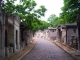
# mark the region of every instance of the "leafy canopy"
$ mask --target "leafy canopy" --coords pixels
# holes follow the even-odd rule
[[[29,29],[34,30],[40,29],[38,28],[40,27],[39,22],[40,22],[39,19],[41,16],[45,16],[45,12],[48,10],[44,7],[46,6],[40,6],[40,8],[35,10],[34,8],[36,7],[37,3],[33,0],[20,0],[20,3],[16,5],[15,6],[15,2],[18,0],[6,0],[6,2],[2,2],[2,8],[5,13],[12,13],[14,15],[18,15],[20,17],[21,21],[25,23]]]
[[[76,19],[77,14],[80,14],[80,0],[64,0],[64,6],[62,7],[62,11],[61,16],[66,22],[67,23],[74,23],[75,21],[75,17]]]
[[[50,15],[50,17],[48,19],[49,24],[53,27],[56,27],[58,23],[58,17],[54,14]]]

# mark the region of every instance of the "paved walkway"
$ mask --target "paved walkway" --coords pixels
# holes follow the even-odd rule
[[[32,40],[32,43],[30,44],[21,51],[20,52],[16,54],[9,58],[11,59],[8,60],[18,60],[19,59],[29,52],[30,52],[30,51],[34,46],[36,42],[35,40]]]
[[[68,53],[69,55],[78,60],[80,60],[80,52],[75,50],[68,46],[64,44],[59,42],[60,41],[54,40],[56,41],[52,40],[48,40],[51,42],[55,44]],[[30,51],[32,48],[32,46],[33,48],[36,42],[35,40],[25,48],[20,52],[10,58],[9,60],[21,60],[19,59],[23,58],[23,56],[30,52]],[[40,45],[39,41],[39,39],[37,45],[39,43]],[[41,46],[42,46],[42,45],[41,44]],[[46,46],[47,46],[47,45],[46,44]]]
[[[50,42],[50,41],[43,39],[39,38],[41,39],[37,39],[37,42],[33,49],[31,50],[29,54],[27,54],[22,58],[18,60],[76,60],[67,53],[63,50],[53,43]]]
[[[70,55],[75,58],[75,59],[80,60],[80,51],[78,51],[62,43],[56,40],[48,40],[54,43],[65,51]]]

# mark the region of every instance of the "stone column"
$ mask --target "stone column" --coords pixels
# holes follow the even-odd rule
[[[16,20],[14,20],[14,51],[17,51],[15,50],[20,49],[20,38],[19,40],[20,36],[18,35],[20,35],[20,31],[19,27],[20,29],[19,22],[18,24]],[[17,36],[16,37],[16,35],[17,35]],[[17,40],[16,41],[16,39],[17,39]]]
[[[80,50],[80,15],[78,14],[76,18],[77,25],[78,29],[78,50]]]
[[[0,2],[0,20],[2,24],[1,15],[1,0]]]
[[[14,40],[13,44],[14,46],[13,51],[15,54],[16,48],[16,38],[15,35],[16,35],[15,31],[16,33],[15,29],[16,31],[15,26],[15,20],[13,19],[14,20],[13,23],[13,28],[14,32],[13,30],[14,34]]]
[[[18,34],[17,39],[18,37],[17,44],[18,49],[20,49],[20,30],[18,26]]]
[[[5,17],[4,16],[0,18],[3,20],[2,23],[2,56],[5,57]]]

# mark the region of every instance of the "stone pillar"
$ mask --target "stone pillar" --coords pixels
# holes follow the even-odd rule
[[[20,49],[20,29],[18,29],[18,35],[17,39],[18,37],[17,44],[18,49]]]
[[[80,15],[78,14],[76,18],[77,25],[78,29],[78,50],[80,50]]]
[[[1,18],[3,21],[2,21],[2,56],[5,57],[5,17]],[[4,19],[3,19],[4,18]]]
[[[17,51],[15,50],[20,49],[20,38],[19,40],[20,36],[20,29],[18,28],[20,28],[19,24],[15,19],[14,22],[14,51]]]
[[[13,52],[17,51],[16,50],[16,36],[15,38],[16,34],[15,31],[16,33],[15,29],[16,31],[15,26],[15,22],[13,21],[14,26],[13,24],[14,28],[13,27],[14,32],[13,30],[14,34],[14,40],[13,44],[14,44]]]
[[[5,56],[8,57],[9,57],[9,47],[5,47]]]
[[[5,14],[4,15],[2,14],[2,10],[1,10],[1,2],[2,0],[0,0],[0,20],[1,20],[1,24],[2,24],[1,31],[3,32],[1,33],[2,36],[1,38],[1,42],[2,44],[1,44],[1,55],[2,55],[2,57],[5,57]],[[2,15],[3,15],[3,16]]]
[[[13,47],[10,47],[10,53],[13,53]]]
[[[1,9],[1,1],[3,0],[0,0],[0,11]]]
[[[1,1],[0,3],[0,22],[1,20]]]
[[[1,1],[0,3],[0,56],[2,56],[2,25],[1,14]]]

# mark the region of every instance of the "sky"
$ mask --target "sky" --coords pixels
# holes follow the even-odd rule
[[[54,15],[59,16],[59,13],[61,13],[61,8],[63,5],[63,0],[35,0],[37,4],[36,8],[40,7],[38,6],[44,5],[47,9],[46,14],[45,12],[45,17],[40,18],[44,20],[45,20],[45,21],[49,18],[51,14],[56,14]]]
[[[37,4],[36,9],[40,7],[42,5],[44,5],[47,10],[45,14],[45,17],[41,17],[41,19],[47,21],[47,19],[51,16],[49,15],[55,14],[56,16],[60,16],[59,15],[61,12],[61,8],[63,5],[63,0],[35,0]],[[17,2],[15,4],[19,3],[19,0],[17,0]]]

